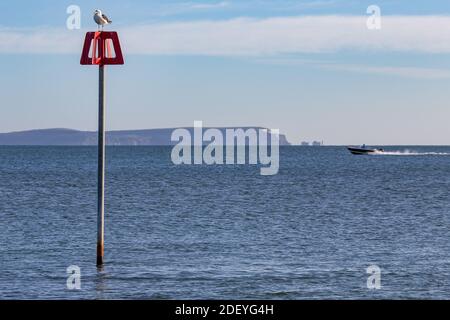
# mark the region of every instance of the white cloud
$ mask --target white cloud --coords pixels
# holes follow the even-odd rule
[[[313,16],[309,17],[288,17],[261,19],[252,19],[242,18],[223,21],[210,21],[182,22],[150,25],[124,30],[131,52],[149,54],[194,54],[217,55],[270,55],[284,53],[307,53],[330,52],[341,50],[400,51],[407,51],[437,53],[450,52],[450,17],[428,16],[399,16],[382,18],[382,30],[367,30],[366,25],[366,17],[344,16]],[[147,39],[148,41],[134,41],[138,39]]]
[[[5,29],[0,28],[0,53],[51,53],[64,54],[81,52],[84,34],[80,32],[63,29],[55,30],[57,29],[41,28],[35,30],[31,29]]]
[[[275,55],[289,53],[310,53],[333,52],[344,50],[391,52],[450,53],[450,16],[390,16],[382,17],[382,30],[367,30],[365,16],[307,16],[305,17],[279,17],[263,19],[240,18],[220,21],[199,21],[160,23],[126,27],[119,30],[125,53],[130,54],[173,54],[236,56],[254,56]],[[65,30],[35,29],[37,30],[0,29],[0,52],[5,53],[70,53],[78,53],[81,49],[82,33]]]

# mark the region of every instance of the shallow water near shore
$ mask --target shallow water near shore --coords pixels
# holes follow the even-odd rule
[[[282,147],[280,151],[280,170],[276,176],[261,176],[258,165],[195,165],[175,166],[170,159],[171,147],[107,147],[105,265],[101,271],[95,267],[96,241],[96,147],[0,147],[0,299],[315,299],[450,298],[450,147],[384,147],[386,153],[374,156],[353,156],[343,147]],[[68,290],[66,268],[75,264],[81,268],[81,290]],[[374,264],[381,268],[381,290],[368,290],[366,268]]]

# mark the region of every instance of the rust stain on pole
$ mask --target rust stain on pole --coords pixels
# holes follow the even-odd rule
[[[105,174],[105,94],[104,71],[104,66],[100,64],[99,69],[99,103],[98,126],[98,205],[97,228],[97,266],[103,265],[104,255],[104,196]]]

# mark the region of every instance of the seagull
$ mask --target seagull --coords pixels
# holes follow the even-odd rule
[[[94,12],[94,20],[98,25],[100,29],[100,25],[101,26],[101,30],[103,30],[103,26],[109,24],[113,22],[104,14],[98,9],[97,8]]]

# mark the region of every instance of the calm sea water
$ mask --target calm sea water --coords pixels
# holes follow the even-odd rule
[[[375,156],[351,156],[344,147],[286,147],[281,149],[279,175],[262,177],[257,166],[176,166],[171,163],[169,147],[109,147],[107,153],[105,267],[99,271],[95,265],[96,243],[96,147],[0,147],[0,299],[103,299],[107,298],[170,299],[280,299],[359,298],[368,299],[391,298],[450,298],[450,147],[388,147],[392,154]],[[69,291],[66,286],[66,267],[77,264],[81,269],[81,290]],[[366,268],[374,263],[382,269],[380,290],[368,290]]]

